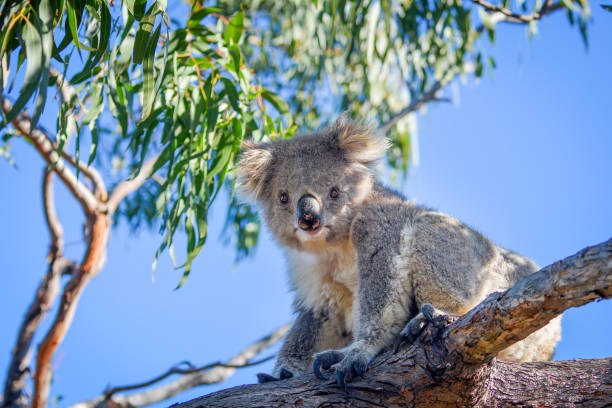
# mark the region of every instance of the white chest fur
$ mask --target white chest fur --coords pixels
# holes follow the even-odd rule
[[[324,251],[316,252],[299,251],[290,249],[287,254],[289,277],[292,288],[296,293],[296,306],[318,311],[334,310],[344,315],[347,325],[351,327],[353,305],[358,289],[358,276],[354,249],[350,245],[340,247],[330,248]]]

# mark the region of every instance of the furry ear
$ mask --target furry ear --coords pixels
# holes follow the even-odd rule
[[[240,157],[237,169],[237,182],[239,193],[250,199],[257,200],[263,191],[265,175],[272,160],[272,153],[268,145],[264,144],[258,144],[248,141],[243,141]]]
[[[389,142],[382,132],[378,132],[370,125],[367,126],[348,120],[343,113],[333,126],[333,131],[337,136],[339,145],[348,159],[362,164],[367,167],[373,167],[385,154],[389,146]]]

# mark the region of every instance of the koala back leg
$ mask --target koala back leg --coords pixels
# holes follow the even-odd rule
[[[530,335],[524,339],[501,351],[498,355],[499,359],[507,361],[523,362],[546,361],[552,360],[556,346],[561,337],[561,315],[550,321],[548,324]]]
[[[287,335],[279,354],[272,374],[280,379],[281,370],[283,369],[297,376],[301,375],[312,370],[313,354],[321,350],[329,348],[338,348],[346,346],[351,338],[351,333],[344,330],[345,324],[342,316],[332,311],[318,312],[310,310],[301,310],[294,324]]]

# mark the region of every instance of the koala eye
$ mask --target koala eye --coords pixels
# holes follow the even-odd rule
[[[338,197],[339,193],[337,188],[336,187],[332,187],[329,193],[329,197],[332,199],[336,199]]]
[[[286,193],[284,192],[280,194],[279,199],[282,204],[287,204],[289,201],[289,195]]]

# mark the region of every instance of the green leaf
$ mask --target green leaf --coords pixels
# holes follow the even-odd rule
[[[229,163],[229,159],[231,154],[233,150],[233,145],[230,143],[226,143],[221,147],[217,147],[210,169],[208,172],[207,176],[210,181],[213,177],[217,174],[223,170]]]
[[[263,88],[260,92],[261,96],[265,99],[272,104],[277,111],[282,114],[287,114],[289,111],[289,107],[287,103],[279,96],[271,91],[267,89]]]
[[[149,35],[151,34],[156,18],[155,16],[148,15],[140,21],[136,35],[134,44],[132,61],[136,66],[142,62],[148,47],[150,40]],[[160,27],[158,26],[158,32]]]
[[[96,155],[98,145],[99,141],[99,132],[98,127],[96,121],[90,125],[90,131],[92,139],[90,151],[87,166],[91,165]]]
[[[207,133],[209,133],[213,132],[216,126],[218,118],[218,114],[219,108],[217,104],[213,104],[213,105],[208,107],[207,112],[207,124],[206,129]]]
[[[235,44],[239,42],[244,26],[244,16],[242,11],[240,11],[234,15],[234,16],[229,22],[225,30],[224,35],[224,39],[226,43],[231,43]]]
[[[68,10],[67,11],[69,27],[72,37],[73,42],[79,49],[83,49],[91,51],[95,51],[93,47],[86,46],[80,42],[78,35],[78,26],[79,22],[77,16],[74,3],[75,3],[75,0],[69,0],[67,3]]]
[[[42,70],[39,89],[35,104],[34,111],[31,120],[31,129],[35,128],[42,113],[47,99],[47,89],[49,85],[49,75],[50,61],[53,51],[54,42],[53,39],[52,25],[53,21],[53,12],[49,0],[42,0],[39,7],[39,16],[42,24],[39,27],[41,32],[42,48]]]
[[[125,0],[125,4],[129,12],[136,20],[140,21],[144,15],[146,9],[146,5],[147,1],[145,0]]]
[[[242,59],[242,55],[239,48],[235,45],[231,45],[228,49],[233,63],[234,64],[233,69],[237,76],[241,77],[241,73],[240,71]]]
[[[213,13],[222,13],[223,11],[220,7],[205,7],[193,13],[190,17],[188,21],[188,27],[197,26],[202,19],[209,15]]]
[[[603,4],[600,6],[605,10],[611,12],[612,12],[612,3],[611,5],[607,5]]]
[[[182,277],[175,290],[179,289],[184,284],[190,273],[192,262],[201,250],[206,240],[207,230],[207,223],[202,219],[198,219],[198,236],[197,240],[193,222],[190,215],[191,211],[188,212],[185,218],[185,229],[187,236],[187,258],[184,264],[176,269],[185,267]]]
[[[154,66],[155,52],[160,33],[161,25],[160,23],[151,37],[147,45],[143,62],[143,109],[141,118],[139,122],[141,123],[150,115],[156,94],[155,80],[153,79],[154,75]]]
[[[93,92],[90,106],[83,120],[83,124],[89,124],[93,121],[100,115],[102,111],[104,106],[103,101],[103,96],[102,92],[103,88],[101,85],[93,85],[95,91]]]
[[[85,65],[81,71],[73,76],[70,81],[72,84],[76,84],[86,80],[88,78],[95,73],[104,54],[108,49],[111,27],[111,16],[110,11],[106,2],[102,2],[99,17],[95,9],[88,7],[91,12],[93,18],[99,19],[100,29],[98,42],[95,50],[91,52]]]
[[[18,98],[13,105],[13,107],[5,116],[4,120],[0,125],[0,129],[10,122],[21,112],[32,95],[38,87],[42,75],[43,67],[43,58],[42,40],[39,31],[30,21],[26,20],[24,25],[22,34],[25,45],[27,65],[23,84]]]
[[[229,79],[221,76],[221,80],[224,88],[228,96],[228,98],[232,107],[235,111],[240,112],[241,110],[239,104],[238,94],[235,87],[233,82]]]

